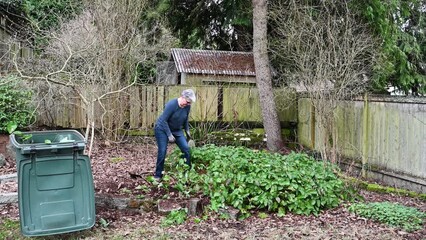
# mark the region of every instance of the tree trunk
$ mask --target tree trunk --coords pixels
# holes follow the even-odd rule
[[[256,81],[259,93],[260,101],[261,105],[264,129],[267,135],[267,146],[270,151],[278,152],[283,147],[283,143],[281,135],[281,129],[275,104],[272,83],[267,47],[267,0],[252,0],[253,8],[253,48],[256,77]]]

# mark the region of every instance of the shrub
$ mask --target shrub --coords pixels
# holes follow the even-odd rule
[[[398,227],[410,232],[421,229],[423,224],[424,219],[426,219],[426,214],[420,211],[415,208],[405,206],[400,204],[388,202],[376,202],[372,203],[360,203],[352,204],[348,209],[349,211],[354,213],[362,217],[371,219],[388,225],[394,227]]]
[[[176,188],[182,192],[193,194],[201,191],[210,198],[211,208],[216,211],[226,206],[232,206],[241,210],[244,216],[248,216],[251,209],[263,209],[279,213],[279,215],[284,215],[288,210],[297,214],[317,214],[324,209],[338,206],[341,200],[345,198],[345,185],[333,171],[337,171],[337,167],[328,163],[317,161],[305,154],[292,153],[288,155],[275,154],[264,151],[253,150],[243,147],[219,147],[212,145],[206,145],[199,148],[192,148],[192,159],[193,167],[186,171],[180,158],[179,149],[172,153],[169,158],[179,163],[172,167],[170,174],[177,179]]]
[[[25,127],[29,125],[33,119],[33,110],[31,106],[31,91],[25,90],[23,86],[19,85],[20,82],[18,78],[14,77],[7,77],[3,78],[0,78],[0,132],[6,132],[8,124],[12,123],[16,124],[20,128]]]

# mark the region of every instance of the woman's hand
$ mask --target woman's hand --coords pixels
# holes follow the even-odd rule
[[[189,130],[185,130],[186,135],[188,140],[192,139],[191,135],[190,134]]]
[[[169,135],[171,136],[168,136],[169,143],[174,143],[176,140],[174,136],[173,135]]]

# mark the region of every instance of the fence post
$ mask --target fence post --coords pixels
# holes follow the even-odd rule
[[[368,130],[369,109],[368,98],[368,93],[365,93],[364,96],[363,120],[362,124],[363,130],[362,152],[362,161],[361,176],[365,179],[366,175],[368,168],[368,149],[369,151]]]
[[[311,145],[311,149],[314,150],[315,150],[315,141],[316,135],[315,131],[316,125],[315,107],[311,99],[310,110],[310,117],[311,115],[310,127]]]

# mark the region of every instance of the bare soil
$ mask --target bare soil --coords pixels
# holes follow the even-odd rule
[[[190,217],[184,224],[168,227],[161,227],[161,221],[166,217],[155,211],[145,211],[138,209],[130,209],[120,210],[103,207],[96,207],[96,224],[91,230],[71,235],[61,235],[62,239],[70,238],[89,239],[426,239],[426,227],[410,234],[402,230],[388,227],[382,224],[356,216],[348,211],[343,203],[340,207],[324,211],[318,216],[304,216],[289,214],[281,218],[272,213],[265,215],[260,215],[254,211],[253,216],[241,221],[221,218],[218,214],[210,214],[206,216]],[[146,198],[160,199],[166,192],[153,186],[146,178],[153,175],[157,150],[153,138],[141,138],[136,141],[118,144],[103,141],[97,144],[92,151],[91,162],[96,195],[102,194],[113,198],[120,197],[131,197],[142,195]],[[422,200],[399,195],[374,193],[360,190],[360,194],[369,202],[391,201],[414,207],[426,212],[426,204]],[[17,204],[0,205],[0,224],[6,219],[19,220]],[[7,156],[5,165],[0,168],[0,175],[17,172],[14,160]],[[0,185],[0,193],[17,191],[16,183],[7,182]],[[173,190],[167,194],[172,198],[181,199]],[[140,190],[138,186],[146,186],[152,191],[146,192]],[[107,222],[108,226],[101,224],[101,219]],[[174,145],[169,147],[170,152]]]

